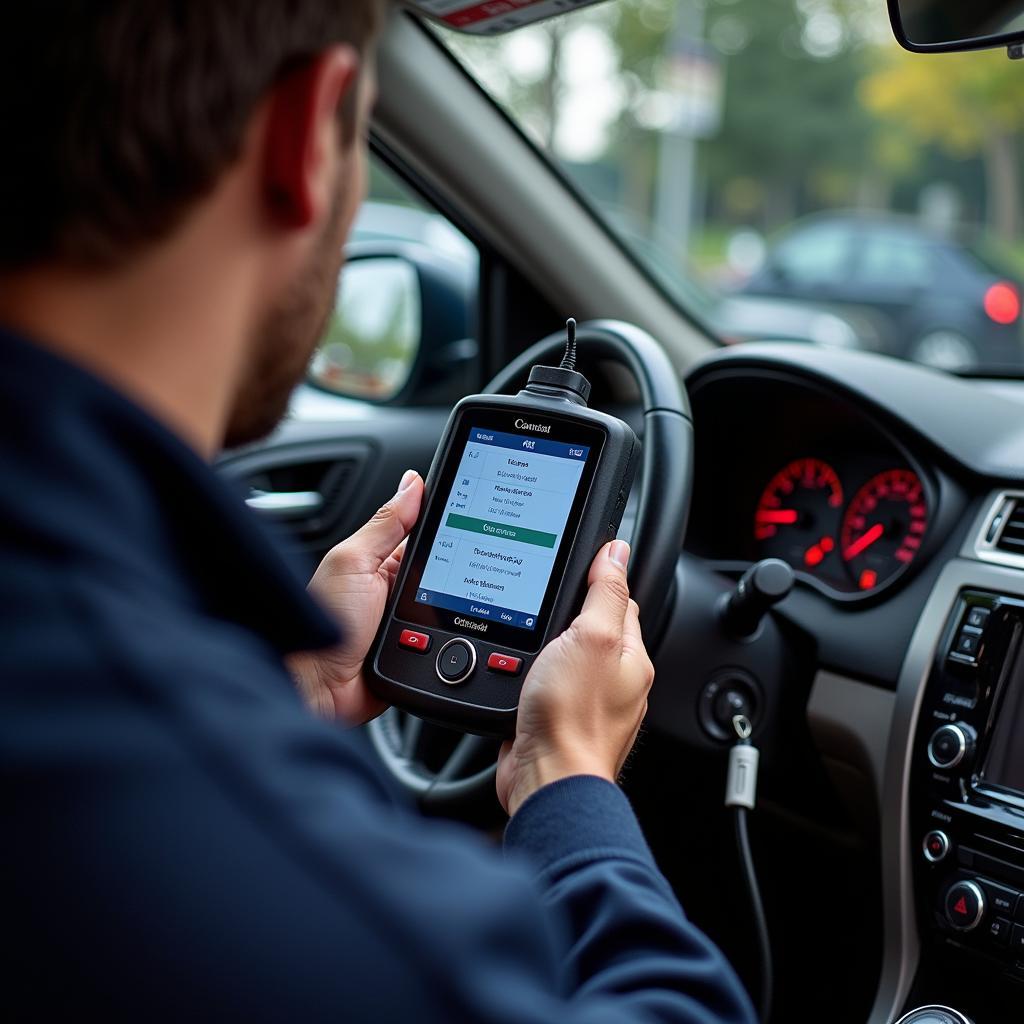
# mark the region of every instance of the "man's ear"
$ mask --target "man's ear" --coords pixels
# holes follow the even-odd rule
[[[360,60],[352,46],[337,45],[284,75],[271,89],[264,138],[264,190],[270,215],[281,226],[293,229],[307,228],[326,216],[333,203],[333,191],[337,186],[337,165],[342,153],[339,108],[344,104],[353,120],[358,116],[355,92],[359,86]],[[354,123],[345,129],[355,132],[358,126]]]

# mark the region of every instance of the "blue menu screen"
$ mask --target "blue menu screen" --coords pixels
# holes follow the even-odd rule
[[[589,453],[590,447],[472,427],[415,595],[416,602],[534,630]]]

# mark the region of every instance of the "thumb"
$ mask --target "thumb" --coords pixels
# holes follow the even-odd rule
[[[408,470],[403,476],[396,494],[376,512],[368,522],[345,542],[345,547],[372,562],[371,571],[375,571],[386,559],[390,557],[412,528],[420,512],[424,485],[421,477],[413,470]]]
[[[580,616],[585,618],[596,617],[613,622],[621,628],[629,605],[629,591],[626,572],[630,551],[629,545],[625,541],[615,540],[601,548],[591,566],[588,578],[589,590]]]

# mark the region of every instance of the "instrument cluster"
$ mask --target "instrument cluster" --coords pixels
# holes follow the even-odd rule
[[[693,505],[685,548],[726,572],[740,572],[757,560],[776,556],[791,564],[799,579],[838,601],[872,600],[927,561],[940,511],[934,468],[904,444],[903,431],[842,396],[807,381],[764,370],[727,370],[702,376],[691,391],[696,443]]]
[[[810,455],[789,461],[769,478],[752,512],[750,527],[758,557],[781,557],[796,570],[842,592],[869,593],[889,585],[910,566],[919,553],[927,531],[929,515],[928,498],[924,484],[914,469],[902,464],[880,464],[873,460],[856,459],[849,465]]]

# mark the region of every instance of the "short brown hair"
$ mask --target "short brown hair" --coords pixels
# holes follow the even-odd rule
[[[85,265],[116,264],[143,245],[166,235],[240,153],[246,126],[259,101],[280,76],[330,46],[343,41],[365,54],[378,30],[385,0],[28,0],[5,11],[0,39],[0,129],[7,141],[0,156],[0,269],[15,270],[52,258]],[[340,112],[348,131],[354,128],[354,107]]]

